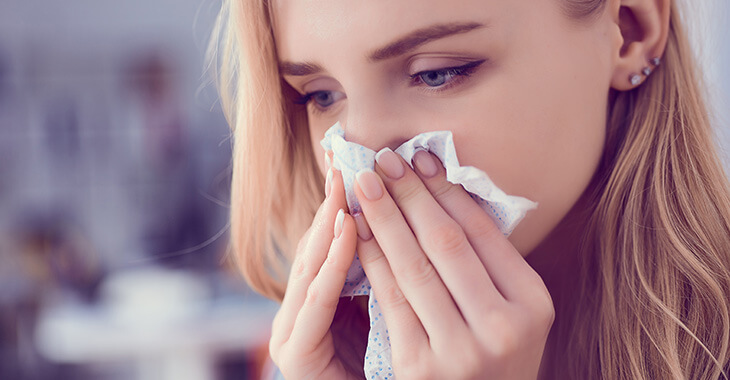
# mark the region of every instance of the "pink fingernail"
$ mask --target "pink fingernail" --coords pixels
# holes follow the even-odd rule
[[[405,173],[403,165],[399,157],[390,149],[386,147],[382,149],[376,154],[375,158],[379,166],[388,177],[392,179],[398,179],[402,177]]]
[[[362,213],[358,212],[352,215],[355,221],[358,236],[363,240],[368,240],[372,238],[372,233]]]
[[[340,208],[337,214],[334,226],[334,238],[337,239],[341,235],[343,227],[344,219],[344,210]]]
[[[330,193],[331,193],[332,180],[333,176],[333,172],[332,168],[329,168],[326,176],[325,191],[326,198],[328,198]]]
[[[423,176],[428,178],[434,176],[438,172],[438,168],[435,163],[433,157],[426,151],[421,150],[416,153],[413,158],[413,162],[417,169]]]
[[[329,155],[329,151],[325,151],[324,155],[325,159],[325,170],[329,170],[331,166],[331,159]]]
[[[383,194],[381,183],[378,175],[373,170],[369,169],[363,169],[356,174],[356,179],[365,197],[369,200],[374,201],[381,198]]]

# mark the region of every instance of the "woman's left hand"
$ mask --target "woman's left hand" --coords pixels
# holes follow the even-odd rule
[[[554,309],[551,298],[541,278],[528,264],[487,215],[462,187],[445,181],[445,171],[437,157],[423,151],[414,156],[415,172],[395,153],[389,151],[381,153],[375,170],[358,173],[355,191],[374,239],[366,229],[360,228],[357,249],[363,267],[381,307],[390,336],[393,366],[397,379],[536,379],[548,334],[554,319]]]

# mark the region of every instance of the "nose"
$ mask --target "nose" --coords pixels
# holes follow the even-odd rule
[[[387,96],[380,95],[367,97],[348,97],[347,113],[345,118],[341,122],[345,135],[346,140],[357,143],[375,151],[388,147],[393,150],[412,137],[415,126],[410,124],[407,113],[400,109],[396,103],[389,100]]]

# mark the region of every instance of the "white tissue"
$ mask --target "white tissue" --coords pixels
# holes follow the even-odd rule
[[[493,183],[484,171],[470,166],[460,166],[456,155],[452,133],[448,131],[438,131],[419,134],[397,148],[395,152],[411,165],[413,155],[420,150],[426,150],[436,155],[441,161],[446,170],[447,180],[452,183],[462,185],[471,196],[487,213],[505,235],[509,235],[529,210],[534,209],[538,204],[525,198],[507,195]],[[391,364],[391,353],[388,332],[379,307],[357,256],[351,266],[341,296],[369,295],[370,332],[364,366],[367,379],[394,380]],[[332,150],[334,152],[332,166],[341,171],[345,187],[347,203],[351,214],[361,211],[353,186],[357,172],[365,168],[374,169],[376,151],[346,140],[344,131],[338,122],[328,129],[321,143],[325,151]]]

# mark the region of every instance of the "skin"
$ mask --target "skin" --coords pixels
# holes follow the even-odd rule
[[[347,314],[338,296],[356,249],[377,295],[392,336],[394,368],[398,378],[537,378],[555,313],[552,294],[562,271],[554,269],[559,261],[564,271],[575,266],[577,250],[570,238],[579,232],[582,198],[591,185],[604,147],[609,92],[632,89],[627,77],[663,51],[668,23],[669,0],[610,1],[606,10],[594,23],[579,26],[561,14],[555,0],[471,0],[453,4],[431,0],[349,2],[338,0],[274,1],[274,33],[284,79],[301,94],[317,92],[323,97],[308,102],[310,135],[314,151],[324,155],[319,143],[328,127],[340,120],[349,140],[374,149],[395,148],[418,133],[451,129],[461,164],[482,168],[503,191],[539,202],[507,240],[461,188],[447,183],[439,160],[425,153],[418,154],[422,163],[435,159],[436,174],[411,169],[400,158],[383,153],[374,172],[359,173],[356,191],[364,213],[337,218],[339,208],[347,211],[340,176],[321,160],[328,195],[300,243],[287,292],[272,329],[271,356],[285,375],[295,378],[340,378],[361,376],[360,346],[346,354],[339,342],[358,340],[335,326]],[[436,25],[467,25],[462,32],[424,43],[399,55],[375,62],[368,58],[375,51],[417,30]],[[451,75],[447,69],[472,63],[474,67],[468,76]],[[302,62],[322,69],[302,76]]]

